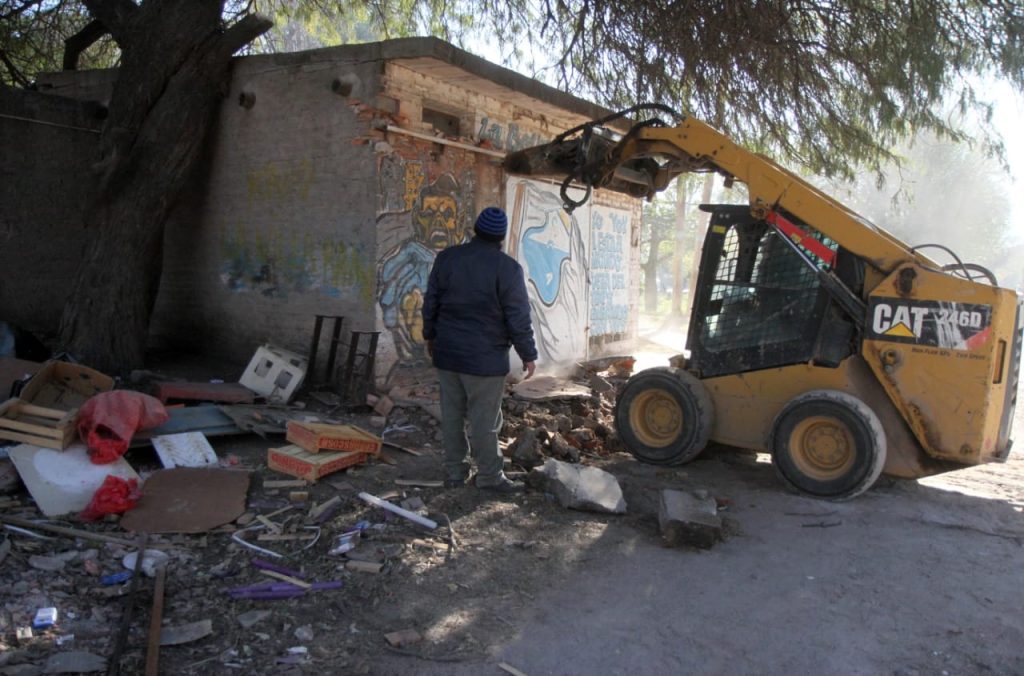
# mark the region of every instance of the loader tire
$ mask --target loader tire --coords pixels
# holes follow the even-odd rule
[[[788,403],[776,418],[770,442],[773,466],[784,482],[797,491],[813,497],[840,500],[855,497],[871,487],[880,474],[885,463],[887,446],[885,433],[877,416],[867,405],[855,396],[835,390],[815,390],[796,397]]]
[[[713,405],[702,383],[687,372],[669,367],[658,367],[639,372],[628,381],[618,397],[615,409],[615,423],[620,438],[635,457],[642,462],[657,465],[676,465],[688,462],[697,457],[707,444],[710,435],[713,419]]]

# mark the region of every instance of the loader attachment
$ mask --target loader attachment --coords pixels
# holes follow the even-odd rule
[[[683,118],[670,109],[654,104],[645,104],[579,126],[560,135],[548,143],[514,152],[506,156],[503,165],[506,171],[513,174],[542,178],[552,178],[563,181],[561,193],[566,210],[570,212],[587,201],[593,188],[610,190],[634,197],[650,199],[655,193],[664,189],[679,173],[714,169],[707,161],[692,156],[677,148],[669,148],[662,144],[653,147],[636,139],[637,132],[645,128],[666,126],[662,120],[654,118],[634,123],[624,134],[604,125],[611,121],[640,110],[653,109]],[[584,186],[587,194],[580,200],[572,200],[568,194],[568,188],[573,183]]]

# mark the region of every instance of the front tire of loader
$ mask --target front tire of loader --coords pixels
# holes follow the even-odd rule
[[[713,405],[702,383],[687,372],[669,367],[660,367],[640,371],[629,380],[618,397],[615,409],[615,423],[619,436],[634,456],[642,462],[657,465],[678,465],[691,461],[699,455],[709,440],[713,419]]]
[[[887,447],[885,433],[877,416],[863,401],[847,393],[833,390],[816,390],[800,395],[789,402],[776,419],[770,443],[773,464],[779,476],[793,489],[813,497],[840,500],[852,498],[868,490],[878,477],[885,463]]]

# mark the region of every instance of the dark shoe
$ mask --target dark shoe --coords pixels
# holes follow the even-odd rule
[[[510,494],[519,493],[525,491],[525,485],[523,482],[513,481],[502,475],[500,480],[494,484],[481,485],[477,482],[477,488],[484,490],[502,494]]]
[[[444,488],[449,489],[459,488],[463,487],[466,483],[464,479],[448,479],[444,481]]]

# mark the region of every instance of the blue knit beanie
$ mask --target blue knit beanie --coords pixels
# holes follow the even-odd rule
[[[486,235],[499,238],[504,238],[507,232],[508,223],[506,214],[502,209],[495,207],[486,207],[479,215],[475,223],[475,228],[480,232]]]

